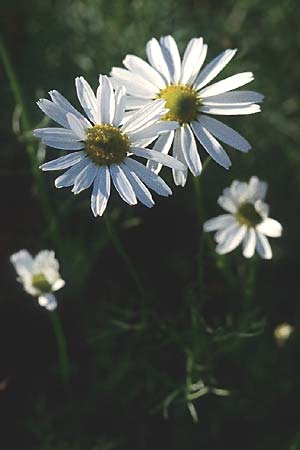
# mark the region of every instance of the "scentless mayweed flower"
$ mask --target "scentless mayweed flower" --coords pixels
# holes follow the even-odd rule
[[[25,291],[38,299],[39,304],[49,310],[54,310],[57,306],[57,302],[53,292],[54,292],[60,289],[65,285],[65,281],[60,277],[59,270],[59,264],[53,251],[45,250],[41,251],[33,258],[27,250],[21,250],[10,257],[10,260],[14,266],[18,276],[18,281],[22,283]]]
[[[261,257],[265,259],[272,259],[272,251],[266,236],[271,237],[280,237],[282,233],[282,225],[277,221],[268,217],[269,213],[269,207],[264,201],[267,190],[267,183],[261,181],[256,177],[252,176],[248,183],[238,181],[234,181],[230,187],[223,190],[223,195],[219,197],[218,202],[221,207],[229,213],[211,219],[204,223],[204,231],[217,231],[215,235],[215,239],[217,243],[216,251],[220,254],[224,254],[233,251],[243,241],[243,255],[247,258],[251,258],[256,250]]]
[[[201,174],[202,166],[194,135],[202,146],[213,159],[222,166],[228,169],[231,164],[229,157],[218,141],[219,140],[242,152],[248,152],[251,147],[248,141],[230,127],[215,119],[206,115],[243,115],[256,113],[260,111],[260,106],[255,103],[263,101],[263,95],[250,91],[232,91],[250,82],[254,79],[252,72],[240,73],[207,86],[222,70],[230,61],[236,53],[236,49],[226,50],[214,59],[201,70],[207,54],[207,47],[202,38],[195,38],[190,41],[181,60],[177,45],[172,36],[160,37],[160,42],[153,38],[147,43],[146,50],[149,64],[135,55],[127,55],[123,61],[125,68],[113,68],[111,72],[112,80],[115,85],[122,84],[126,86],[128,94],[127,108],[132,111],[149,104],[159,98],[165,99],[169,112],[162,117],[166,121],[177,121],[180,125],[176,131],[172,130],[158,138],[154,146],[155,150],[167,155],[173,143],[173,156],[187,165],[194,176]],[[187,175],[187,168],[185,172],[173,170],[174,184],[185,186]],[[162,166],[158,163],[149,161],[148,166],[158,174]]]
[[[55,186],[59,188],[73,186],[72,193],[77,194],[93,185],[91,200],[91,208],[94,216],[101,216],[105,211],[110,194],[111,186],[111,179],[121,198],[130,205],[136,204],[138,200],[148,207],[152,207],[154,202],[147,186],[160,195],[167,196],[172,193],[168,185],[157,175],[141,163],[132,157],[136,156],[145,158],[178,170],[184,170],[184,165],[174,158],[156,151],[145,148],[147,144],[161,134],[172,131],[177,126],[177,122],[158,121],[170,111],[165,108],[165,100],[160,98],[140,109],[124,124],[123,122],[125,109],[126,93],[125,87],[120,86],[114,91],[110,80],[105,76],[100,75],[96,96],[84,77],[78,77],[75,81],[78,99],[87,116],[87,119],[71,105],[59,92],[54,90],[49,92],[52,101],[42,99],[38,101],[38,105],[43,112],[64,128],[44,128],[34,130],[34,135],[42,139],[43,143],[53,148],[72,151],[72,153],[43,164],[40,168],[44,170],[52,170],[69,169],[55,180]]]

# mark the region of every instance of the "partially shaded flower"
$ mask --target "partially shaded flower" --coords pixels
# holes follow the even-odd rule
[[[73,186],[72,191],[75,195],[92,186],[91,207],[94,216],[101,216],[105,211],[111,190],[111,179],[121,198],[130,205],[136,204],[138,200],[148,207],[153,207],[154,201],[148,188],[165,197],[172,193],[167,184],[157,175],[134,158],[139,157],[154,161],[177,170],[184,170],[184,165],[174,158],[156,151],[145,148],[154,139],[161,134],[172,131],[178,124],[173,121],[158,121],[169,111],[165,107],[165,100],[159,99],[136,112],[131,118],[124,123],[126,92],[125,88],[121,86],[114,91],[111,83],[107,77],[100,75],[99,84],[96,95],[83,77],[76,78],[75,82],[79,101],[86,114],[87,118],[79,112],[57,91],[49,92],[52,101],[42,99],[38,101],[38,105],[43,112],[64,128],[44,128],[34,130],[34,135],[42,139],[43,143],[53,148],[73,151],[67,155],[41,165],[41,170],[54,170],[69,169],[54,181],[57,188]]]
[[[14,266],[18,276],[17,280],[22,283],[25,291],[38,299],[39,304],[49,310],[54,310],[57,306],[57,302],[53,292],[54,292],[60,289],[65,285],[65,281],[60,277],[59,270],[59,264],[53,251],[45,250],[40,251],[34,258],[28,251],[23,249],[11,256],[10,261]]]
[[[247,182],[234,181],[230,187],[223,190],[223,195],[219,197],[218,202],[221,207],[228,213],[209,220],[204,223],[204,232],[216,231],[215,238],[217,244],[216,251],[220,254],[224,254],[233,251],[239,244],[243,243],[243,254],[246,258],[250,258],[254,255],[255,249],[262,258],[267,259],[272,259],[272,251],[269,243],[267,237],[280,237],[282,233],[282,225],[276,220],[269,218],[269,207],[264,201],[267,190],[267,183],[261,181],[254,176]]]
[[[123,61],[125,69],[113,67],[111,74],[114,85],[125,85],[128,93],[127,110],[135,110],[150,104],[159,98],[166,99],[166,107],[171,110],[162,118],[166,121],[177,121],[180,125],[176,131],[172,130],[158,138],[153,148],[163,154],[168,154],[173,142],[173,156],[184,163],[196,177],[201,173],[202,165],[194,136],[211,157],[219,164],[227,169],[231,166],[229,157],[219,142],[219,140],[242,152],[248,152],[251,147],[248,141],[233,129],[208,115],[242,115],[260,112],[260,107],[257,103],[263,101],[263,96],[257,92],[249,91],[234,91],[238,88],[250,82],[254,79],[252,72],[239,73],[207,86],[223,69],[230,61],[238,50],[234,49],[225,50],[202,69],[207,53],[207,47],[202,38],[195,38],[190,41],[181,60],[177,45],[172,36],[160,37],[159,43],[154,37],[147,43],[146,50],[149,63],[134,55],[127,55]],[[185,172],[173,170],[175,184],[184,186],[187,178],[187,168]],[[149,161],[148,166],[158,174],[162,166],[157,162]]]

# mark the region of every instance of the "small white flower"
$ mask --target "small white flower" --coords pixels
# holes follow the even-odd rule
[[[262,258],[267,259],[272,259],[272,251],[270,245],[266,236],[271,237],[280,237],[282,233],[282,227],[280,223],[273,219],[269,218],[269,206],[264,201],[267,189],[267,183],[261,181],[256,177],[252,176],[248,183],[244,182],[234,181],[230,187],[223,190],[223,195],[219,197],[218,202],[221,207],[229,213],[211,219],[204,223],[204,232],[217,231],[215,235],[215,239],[217,243],[216,251],[220,254],[224,254],[232,251],[241,243],[243,243],[243,254],[245,258],[250,258],[254,255],[255,249]]]
[[[46,128],[34,130],[34,135],[42,139],[43,143],[53,148],[73,151],[67,155],[41,165],[41,170],[52,170],[69,169],[54,181],[57,188],[73,186],[72,193],[77,194],[93,185],[91,200],[91,208],[94,216],[102,216],[106,208],[111,188],[111,180],[122,199],[130,205],[136,204],[138,200],[148,207],[152,207],[154,203],[148,187],[160,195],[167,196],[172,193],[168,185],[156,174],[132,157],[136,156],[152,160],[177,170],[184,170],[185,166],[174,158],[156,151],[144,148],[159,135],[174,130],[177,126],[176,122],[158,121],[169,111],[165,107],[165,100],[160,99],[142,108],[134,114],[124,124],[126,90],[122,85],[114,91],[110,80],[105,76],[100,75],[96,96],[84,77],[78,77],[75,81],[78,99],[86,114],[87,119],[80,113],[57,91],[49,92],[52,101],[42,99],[38,101],[38,105],[42,111],[52,119],[59,123],[64,128]]]
[[[60,277],[59,270],[59,264],[55,256],[54,251],[44,250],[41,251],[33,258],[27,250],[21,250],[10,257],[10,261],[14,266],[18,276],[17,280],[22,283],[25,291],[31,295],[38,298],[39,304],[49,310],[54,310],[57,306],[57,302],[53,292],[54,292],[60,289],[65,285],[65,281]]]
[[[128,93],[127,109],[134,110],[143,107],[158,98],[166,99],[166,107],[170,109],[163,119],[179,122],[180,126],[176,131],[172,130],[158,138],[153,148],[163,154],[168,154],[173,142],[173,156],[184,163],[196,177],[201,173],[202,165],[197,149],[195,136],[201,145],[216,162],[227,169],[231,166],[231,162],[226,152],[220,144],[219,140],[242,152],[248,152],[251,147],[248,141],[233,129],[219,121],[206,115],[242,115],[260,112],[260,107],[257,103],[261,102],[264,98],[261,94],[250,91],[233,91],[255,79],[251,72],[240,73],[207,86],[222,70],[230,61],[236,53],[237,49],[228,49],[221,53],[201,70],[207,55],[207,47],[202,38],[195,38],[190,41],[181,60],[177,45],[172,36],[160,37],[160,42],[153,38],[147,43],[146,50],[149,64],[135,55],[127,55],[123,61],[125,68],[113,68],[111,74],[114,85],[124,84]],[[173,170],[174,184],[185,186],[187,175],[187,168],[185,172]],[[149,161],[148,166],[158,174],[161,168],[159,163]]]

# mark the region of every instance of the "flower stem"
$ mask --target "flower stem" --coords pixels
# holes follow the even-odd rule
[[[63,329],[61,321],[57,311],[52,311],[50,314],[53,329],[56,340],[58,353],[60,371],[63,383],[66,389],[69,388],[69,383],[70,373],[71,373],[69,360],[67,351],[67,347]]]

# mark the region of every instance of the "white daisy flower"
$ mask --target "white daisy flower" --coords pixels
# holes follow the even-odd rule
[[[234,181],[230,187],[223,190],[223,195],[219,197],[218,202],[221,207],[228,213],[209,220],[204,223],[204,232],[217,231],[215,235],[215,239],[217,243],[216,251],[220,254],[224,254],[233,251],[239,244],[243,243],[243,254],[245,258],[250,258],[254,255],[255,249],[262,258],[267,259],[272,259],[272,251],[269,243],[267,237],[280,237],[282,233],[282,227],[280,223],[273,219],[269,218],[269,207],[264,201],[267,190],[267,183],[261,181],[256,177],[252,176],[248,182]]]
[[[69,154],[41,165],[41,170],[52,170],[69,169],[55,180],[55,186],[59,188],[73,186],[72,193],[77,194],[93,185],[91,200],[91,208],[94,216],[102,216],[106,208],[111,189],[111,179],[121,198],[130,205],[136,204],[138,200],[148,207],[153,207],[154,201],[148,188],[163,196],[169,196],[172,192],[168,185],[157,175],[141,163],[135,160],[132,156],[145,158],[178,170],[184,170],[184,165],[174,158],[157,151],[145,148],[154,138],[163,133],[170,132],[177,127],[177,123],[173,121],[158,121],[169,111],[165,107],[165,99],[160,99],[140,109],[130,119],[123,123],[126,95],[126,90],[122,85],[114,91],[110,80],[105,76],[100,75],[96,96],[84,77],[78,77],[75,81],[78,99],[86,114],[87,119],[71,105],[59,92],[54,90],[49,92],[52,101],[42,99],[38,101],[38,105],[43,112],[64,128],[44,128],[34,130],[34,135],[42,139],[43,143],[53,148],[73,151]]]
[[[60,277],[59,270],[59,264],[55,256],[54,251],[44,250],[41,251],[33,258],[27,250],[21,250],[10,257],[10,261],[14,266],[18,276],[17,280],[22,283],[25,291],[31,295],[38,298],[39,304],[49,310],[54,310],[57,306],[57,302],[53,292],[54,292],[60,289],[65,285],[65,281]]]
[[[252,72],[239,73],[207,86],[222,70],[230,61],[236,53],[237,49],[228,49],[221,53],[201,70],[207,54],[207,47],[202,38],[195,38],[190,41],[181,60],[177,45],[172,36],[160,37],[160,43],[154,38],[147,43],[146,50],[149,64],[135,55],[127,55],[123,61],[125,68],[113,68],[111,74],[112,79],[115,86],[121,84],[125,86],[128,94],[127,109],[134,110],[149,104],[158,98],[164,98],[169,111],[163,118],[167,121],[177,121],[181,125],[176,131],[172,130],[158,138],[154,146],[155,150],[164,154],[168,154],[173,142],[173,156],[184,163],[190,170],[194,176],[198,176],[203,168],[197,149],[195,136],[201,145],[216,162],[227,169],[232,165],[229,157],[219,142],[219,140],[242,152],[248,152],[251,147],[248,141],[233,129],[209,115],[242,115],[260,112],[260,107],[257,103],[261,102],[264,98],[261,94],[250,91],[234,91],[254,79]],[[185,186],[187,175],[187,168],[185,172],[173,170],[173,176],[176,185]],[[161,164],[149,160],[148,166],[158,174],[161,168]]]

